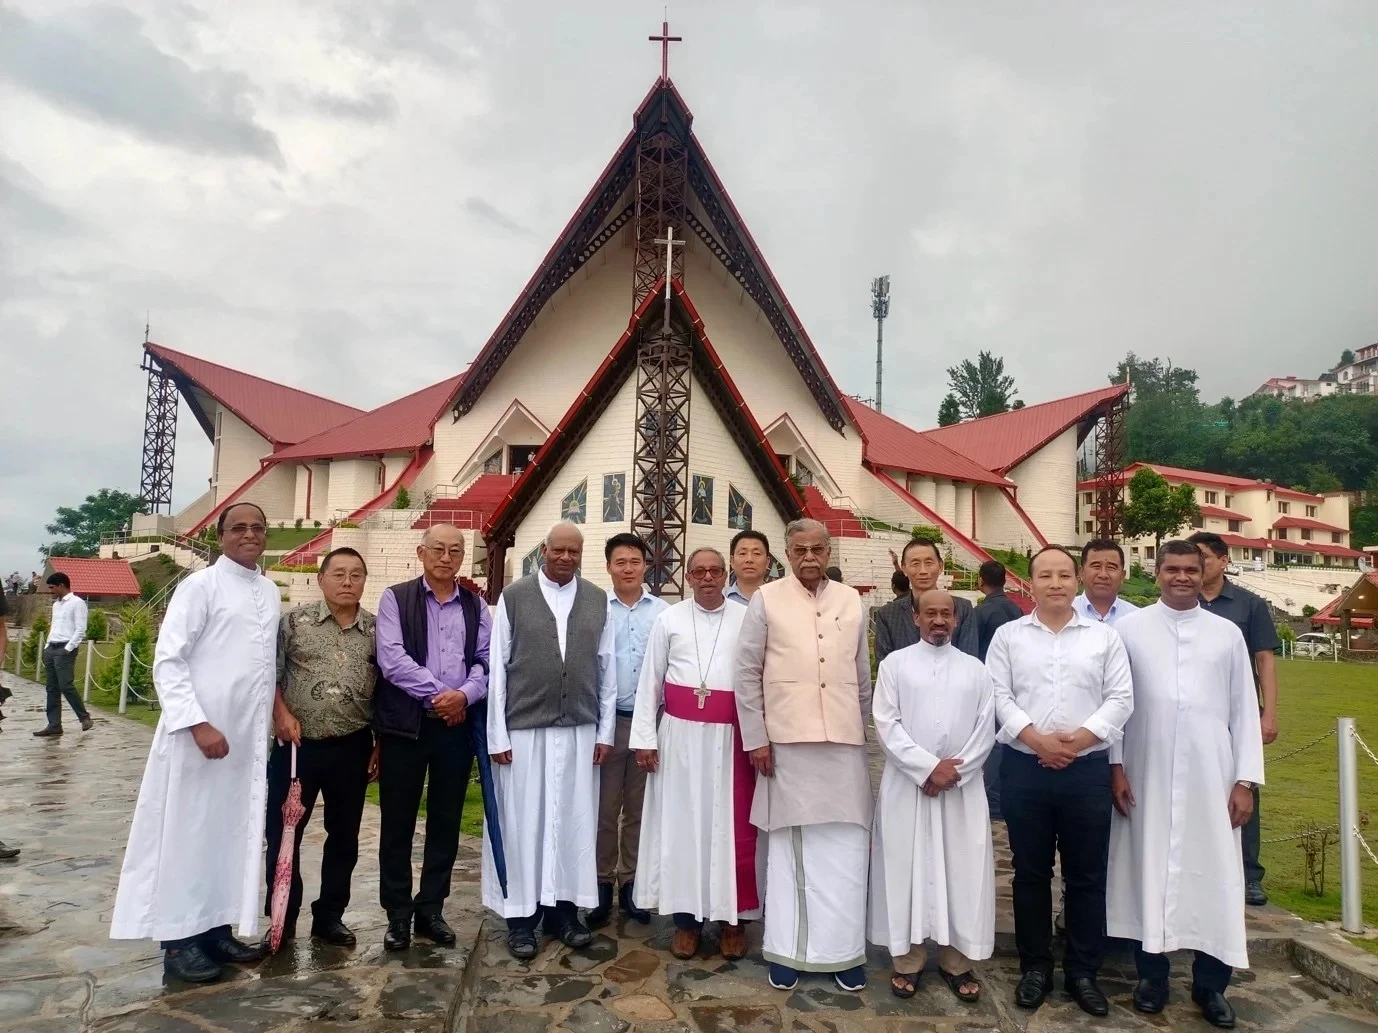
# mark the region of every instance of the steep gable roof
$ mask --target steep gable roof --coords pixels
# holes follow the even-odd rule
[[[663,277],[631,316],[628,326],[524,471],[492,514],[486,536],[491,544],[509,538],[615,396],[636,368],[636,342],[643,324],[653,321],[663,313],[664,282]],[[675,299],[689,323],[695,351],[693,368],[696,383],[702,386],[719,418],[724,422],[781,515],[787,520],[796,518],[804,511],[804,501],[784,470],[704,331],[703,323],[681,283],[677,279],[671,282]]]
[[[555,292],[634,217],[634,204],[629,195],[635,173],[637,140],[643,129],[665,117],[686,132],[688,143],[688,190],[708,218],[706,224],[689,208],[687,227],[730,273],[762,311],[831,425],[840,431],[848,420],[843,398],[775,278],[692,129],[692,114],[671,81],[659,78],[637,108],[633,127],[473,362],[470,374],[453,400],[456,419],[469,411]]]
[[[1067,429],[1102,415],[1129,390],[1129,385],[1119,384],[1008,412],[924,431],[924,436],[960,453],[986,469],[1004,474],[1042,448]]]
[[[463,381],[465,374],[459,374],[386,404],[274,454],[276,460],[302,460],[409,452],[431,441],[434,425]]]
[[[983,467],[938,441],[848,396],[844,401],[863,438],[863,458],[874,467],[897,469],[915,473],[976,483],[1013,486],[1006,478]]]
[[[162,370],[173,378],[207,434],[214,435],[214,421],[202,409],[189,388],[196,387],[227,408],[275,447],[297,443],[361,415],[362,410],[304,391],[279,384],[147,341],[144,348]]]

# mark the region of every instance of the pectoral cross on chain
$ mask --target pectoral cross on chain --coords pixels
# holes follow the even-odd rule
[[[667,224],[664,238],[656,238],[654,243],[665,246],[665,294],[664,327],[668,333],[670,322],[670,302],[672,291],[672,270],[674,251],[676,247],[684,247],[687,241],[674,239],[673,226]],[[699,708],[702,709],[702,701]]]
[[[697,705],[699,710],[704,709],[707,698],[711,695],[711,690],[707,689],[706,683],[701,682],[700,686],[693,693],[697,700]]]

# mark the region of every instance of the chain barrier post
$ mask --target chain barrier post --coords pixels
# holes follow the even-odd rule
[[[1362,889],[1359,848],[1357,773],[1354,718],[1337,718],[1338,751],[1341,891],[1341,929],[1347,933],[1362,934],[1364,930],[1361,893]]]
[[[123,662],[118,708],[120,714],[126,714],[128,694],[130,689],[130,672],[132,652],[132,643],[126,642],[124,647]]]
[[[94,640],[88,640],[86,643],[87,650],[85,662],[83,696],[83,700],[86,704],[90,702],[90,693],[92,681],[92,675],[93,655],[95,652],[95,645]]]

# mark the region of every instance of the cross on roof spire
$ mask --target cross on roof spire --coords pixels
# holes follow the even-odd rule
[[[675,239],[672,225],[666,225],[665,237],[655,239],[654,243],[665,246],[665,293],[664,326],[667,332],[670,325],[670,302],[672,293],[673,259],[675,248],[683,248],[687,242],[682,239]]]
[[[669,45],[673,42],[681,42],[684,38],[677,36],[669,36],[668,21],[662,23],[662,33],[658,36],[649,36],[648,41],[661,42],[662,52],[662,66],[661,79],[668,82],[668,63]]]

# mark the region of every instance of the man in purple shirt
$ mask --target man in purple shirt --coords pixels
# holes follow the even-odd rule
[[[456,582],[466,552],[462,532],[450,524],[431,526],[416,551],[424,571],[423,577],[387,589],[380,598],[376,620],[376,652],[380,675],[374,697],[374,725],[379,737],[379,781],[381,816],[379,853],[381,905],[389,916],[384,948],[395,952],[409,948],[413,924],[416,934],[443,946],[452,946],[457,938],[440,913],[451,888],[451,873],[456,858],[461,814],[474,758],[469,709],[487,697],[491,621],[486,603]],[[419,890],[412,899],[412,846],[423,784],[426,788],[426,833]]]

